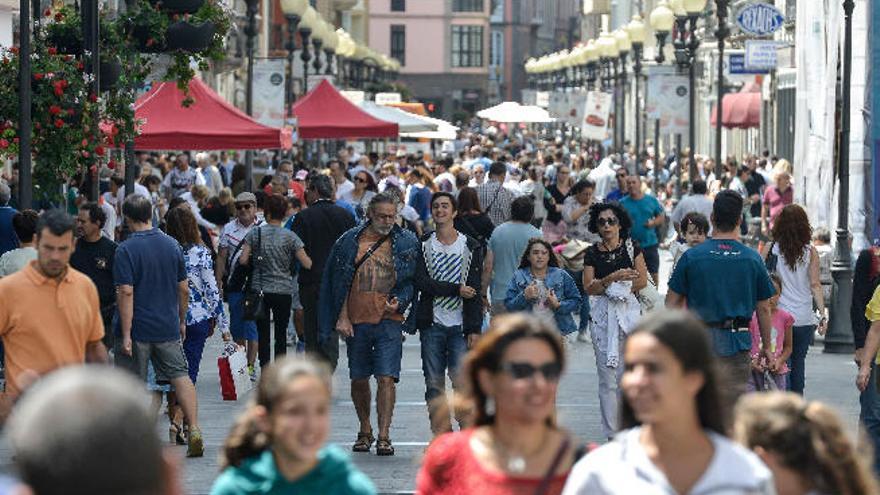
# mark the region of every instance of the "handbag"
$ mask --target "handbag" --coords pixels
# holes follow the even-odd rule
[[[640,290],[636,295],[640,305],[641,311],[643,315],[655,310],[663,309],[664,305],[664,301],[657,288],[654,284],[650,277],[648,277],[646,286]],[[635,266],[634,253],[634,248],[631,239],[627,238],[625,241],[628,255],[634,267]]]
[[[777,272],[778,260],[778,255],[773,253],[773,247],[775,246],[775,242],[771,243],[771,244],[766,257],[764,260],[765,266],[769,274],[773,274]]]
[[[223,350],[218,358],[218,369],[220,381],[221,393],[222,400],[231,401],[241,399],[245,393],[251,389],[253,385],[248,374],[247,363],[247,359],[244,348],[235,344],[230,342],[225,345]]]
[[[262,267],[261,244],[261,229],[257,227],[257,243],[254,251],[252,264],[253,264],[254,275],[248,279],[242,304],[243,306],[243,319],[248,320],[260,320],[266,317],[266,310],[264,296],[262,289],[256,291],[252,289],[252,284],[253,280],[257,274],[261,274]]]

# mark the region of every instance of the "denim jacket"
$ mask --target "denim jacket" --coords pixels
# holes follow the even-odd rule
[[[334,244],[328,257],[323,274],[319,297],[318,311],[319,337],[322,341],[333,336],[339,313],[349,293],[354,276],[354,267],[358,250],[358,241],[363,231],[369,226],[369,221],[346,231]],[[390,239],[394,261],[396,281],[389,298],[397,297],[399,303],[398,312],[404,314],[413,303],[414,289],[413,284],[419,250],[419,244],[415,235],[395,225],[392,230]],[[413,308],[406,323],[410,325],[414,320],[415,308]]]
[[[563,269],[549,266],[545,281],[548,290],[553,290],[560,303],[560,307],[554,313],[556,323],[561,333],[565,335],[578,330],[573,317],[572,313],[581,309],[582,297],[573,278]],[[524,291],[527,286],[531,284],[534,279],[529,268],[521,268],[516,271],[508,284],[505,305],[509,311],[531,311],[532,303],[525,298]]]

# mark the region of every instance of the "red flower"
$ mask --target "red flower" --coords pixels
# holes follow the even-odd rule
[[[13,142],[16,144],[20,143],[19,142],[19,138],[18,137],[14,137],[16,138],[13,138]]]
[[[146,40],[146,46],[149,47],[155,44],[155,40],[151,37]]]
[[[90,153],[87,151],[82,149],[81,154],[84,158],[88,158],[90,157]]]
[[[42,128],[41,124],[37,122],[37,123],[34,124],[35,129],[40,130]]]
[[[104,156],[105,152],[105,150],[102,145],[101,147],[100,145],[96,147],[94,151],[97,156]]]
[[[64,121],[60,119],[55,119],[54,124],[55,127],[58,128],[62,128],[64,125]]]
[[[53,47],[49,47],[48,46],[47,51],[50,55],[55,55],[58,53],[57,48]]]
[[[64,18],[64,14],[60,12],[59,12],[55,14],[55,21],[57,22],[61,22]]]
[[[88,141],[85,139],[84,138],[81,142],[82,147],[84,147],[84,148],[88,146]]]
[[[44,16],[48,17],[51,16],[51,10],[52,9],[48,8],[44,11]]]
[[[116,168],[116,164],[114,160],[113,162],[112,160],[107,163],[107,167],[112,170]]]
[[[68,109],[67,110],[67,115],[69,116],[73,116],[75,113],[74,109],[70,108]]]
[[[70,61],[74,58],[73,57],[72,55],[65,55],[64,59],[66,60],[64,61]]]
[[[19,48],[17,47],[11,47],[10,50],[10,52],[14,54],[18,54],[19,52]]]
[[[63,94],[63,90],[60,86],[56,85],[54,88],[54,93],[56,96],[61,97]]]
[[[77,66],[78,70],[83,71],[85,67],[83,62],[81,61],[77,63]]]
[[[38,81],[42,80],[45,76],[43,73],[35,73],[34,75],[33,73],[33,78]]]
[[[95,174],[97,172],[97,168],[96,165],[91,165],[89,169],[92,174]]]
[[[4,149],[9,147],[9,141],[5,139],[0,139],[0,148],[4,148]]]
[[[59,79],[61,80],[57,81],[57,84],[61,85],[62,88],[67,88],[69,85],[68,81],[67,81],[64,79]]]
[[[56,105],[51,105],[49,108],[49,113],[52,115],[56,115],[62,112],[63,110],[60,106]]]
[[[94,93],[90,93],[89,95],[89,99],[92,103],[96,103],[97,101],[97,95]]]

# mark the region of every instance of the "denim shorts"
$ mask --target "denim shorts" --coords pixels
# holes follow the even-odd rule
[[[229,307],[230,323],[230,332],[234,340],[258,341],[258,334],[255,320],[243,320],[243,305],[244,293],[240,292],[231,292],[227,294]]]
[[[377,377],[386,376],[394,378],[395,382],[399,381],[402,355],[402,323],[391,320],[383,319],[377,324],[353,324],[354,336],[346,339],[347,353],[351,380],[364,379],[373,376]]]

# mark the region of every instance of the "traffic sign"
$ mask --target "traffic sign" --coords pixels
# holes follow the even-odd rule
[[[771,70],[777,68],[777,49],[780,44],[775,41],[769,40],[745,40],[745,67],[754,70]]]
[[[735,75],[738,74],[765,74],[769,72],[767,69],[753,68],[747,66],[745,62],[745,53],[734,53],[729,56],[728,70],[729,74]]]
[[[781,27],[786,17],[773,5],[761,2],[747,4],[747,5],[740,10],[736,18],[737,25],[745,32],[757,36],[766,36],[772,34]]]

